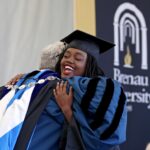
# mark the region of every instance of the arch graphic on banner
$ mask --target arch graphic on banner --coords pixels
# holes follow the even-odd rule
[[[126,40],[127,32],[128,29],[129,31],[129,35],[131,38],[132,45],[133,44],[135,44],[135,52],[136,54],[140,54],[141,52],[141,69],[146,70],[148,69],[147,43],[147,29],[145,20],[143,15],[139,9],[134,5],[130,3],[127,2],[122,4],[118,7],[114,16],[114,43],[116,44],[114,52],[114,64],[115,66],[119,66],[119,51],[123,51],[124,49],[124,44]],[[131,11],[129,12],[126,11]],[[141,41],[140,39],[141,36]],[[141,46],[140,45],[141,42]],[[141,51],[140,49],[141,48]]]
[[[124,31],[123,36],[124,34],[123,41],[124,42],[125,42],[125,38],[127,35],[127,27],[129,30],[129,35],[131,39],[132,37],[131,41],[132,39],[132,44],[135,44],[135,26],[134,25],[130,20],[125,20],[124,24],[125,28],[123,31]],[[139,46],[138,42],[136,42],[138,44],[135,46],[138,46],[138,48],[135,49],[139,49]],[[139,36],[139,35],[136,36],[140,37]],[[140,39],[138,38],[136,38],[136,39]],[[139,33],[138,31],[137,35],[138,33]]]

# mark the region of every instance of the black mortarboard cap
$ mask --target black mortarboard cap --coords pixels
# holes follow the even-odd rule
[[[79,30],[76,30],[74,31],[70,34],[61,40],[62,41],[67,43],[68,45],[68,47],[79,49],[88,53],[94,57],[97,61],[98,63],[100,55],[100,54],[105,52],[109,50],[110,48],[114,47],[114,44],[106,41],[94,36]]]

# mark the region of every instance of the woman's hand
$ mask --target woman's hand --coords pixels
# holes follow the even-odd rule
[[[66,87],[67,89],[67,84],[69,83],[62,81],[60,82],[61,83],[57,82],[56,89],[53,90],[56,101],[59,106],[64,114],[68,122],[70,122],[70,121],[72,117],[72,108],[71,108],[73,100],[73,92],[72,87],[69,87],[69,91],[67,94]]]
[[[9,82],[6,83],[6,85],[13,85],[25,74],[20,74],[22,73],[18,74],[12,78]]]

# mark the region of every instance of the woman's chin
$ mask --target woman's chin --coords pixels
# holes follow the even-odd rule
[[[61,77],[62,78],[69,78],[75,76],[72,74],[63,74],[62,72]]]

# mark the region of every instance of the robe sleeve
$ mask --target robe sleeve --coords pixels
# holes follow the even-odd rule
[[[69,82],[73,87],[74,91],[74,95],[73,110],[75,118],[79,124],[81,135],[85,144],[85,146],[89,148],[90,149],[97,150],[95,149],[107,150],[114,146],[116,146],[122,143],[126,140],[126,129],[127,119],[126,98],[123,89],[121,85],[121,84],[116,81],[109,78],[104,77],[92,78],[75,77],[70,79],[69,78]]]
[[[65,150],[74,150],[72,149],[77,150],[84,150],[88,149],[86,148],[80,133],[80,129],[77,123],[77,122],[73,116],[72,119],[70,123],[66,125],[68,126],[67,129],[67,140],[65,148]],[[111,147],[111,145],[109,149],[108,147],[108,150],[120,150],[120,149],[118,145],[114,146]]]

